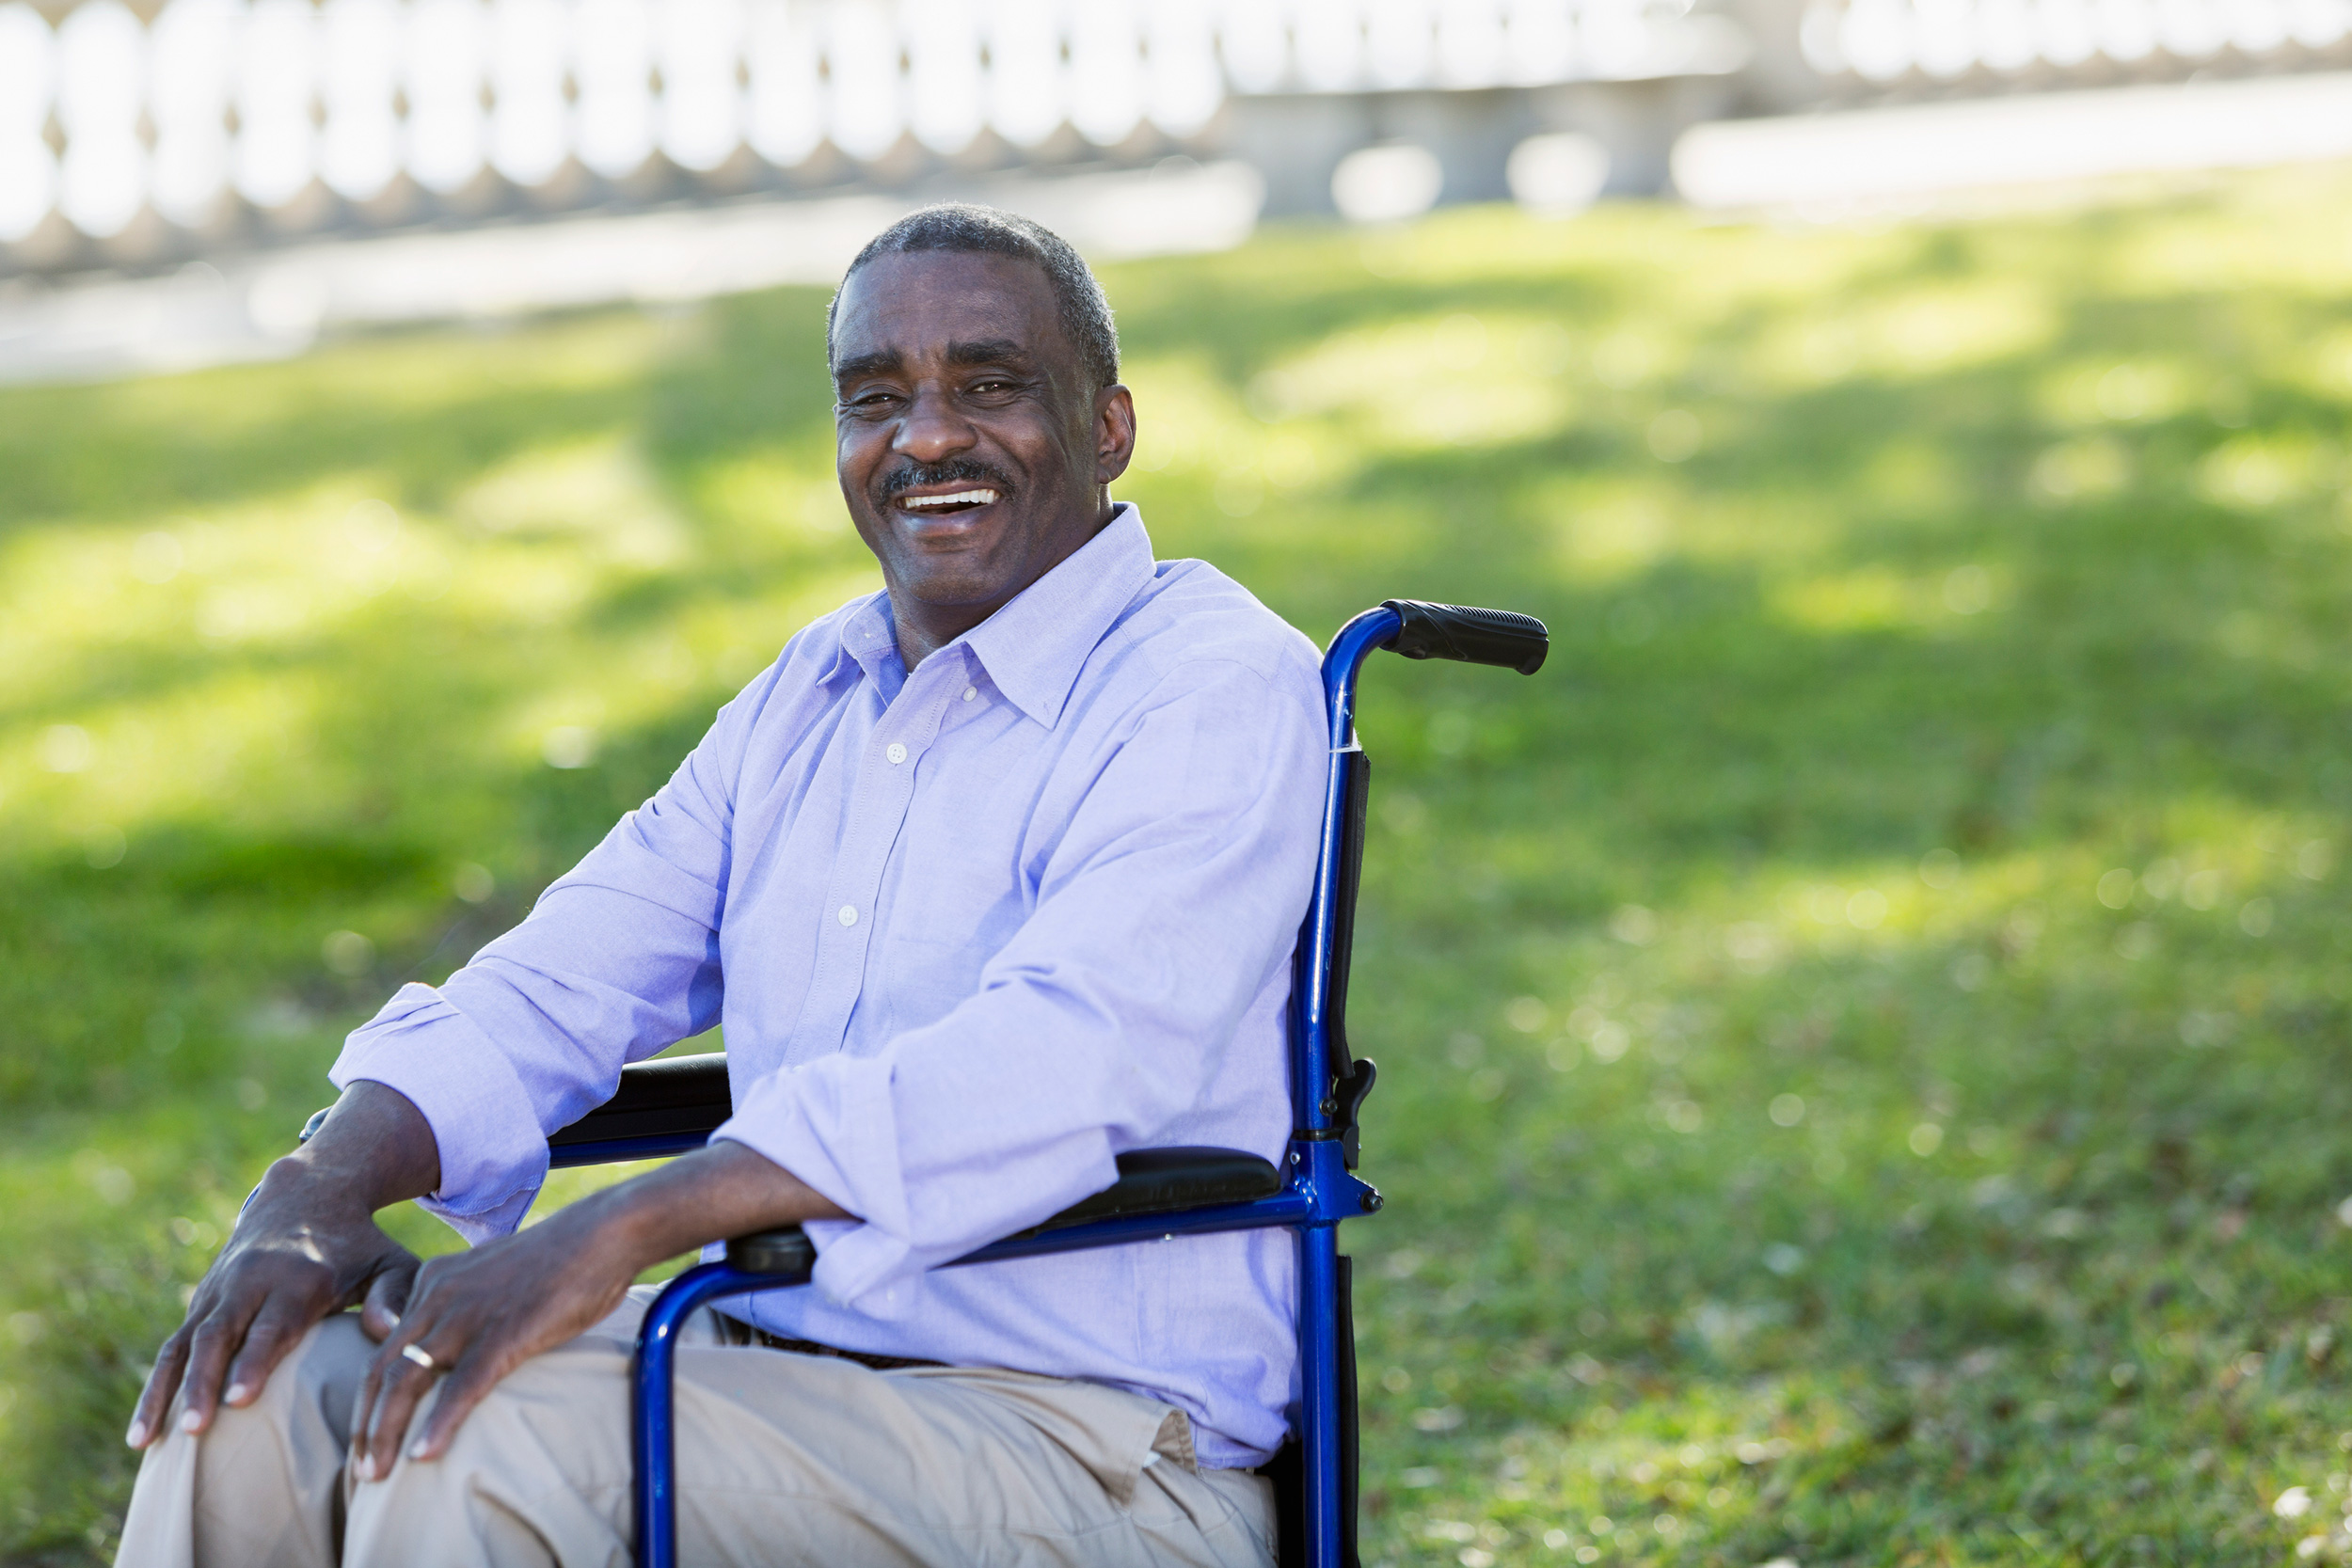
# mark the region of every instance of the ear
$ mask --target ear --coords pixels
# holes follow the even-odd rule
[[[1136,434],[1136,417],[1131,393],[1123,385],[1114,384],[1097,394],[1094,424],[1097,452],[1096,483],[1108,484],[1120,477],[1132,462]]]

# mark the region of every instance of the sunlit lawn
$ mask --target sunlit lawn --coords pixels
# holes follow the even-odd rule
[[[1391,1202],[1359,1226],[1368,1562],[2265,1563],[2339,1556],[2352,1452],[2352,1230],[2346,803],[2352,803],[2352,179],[2307,175],[2163,206],[1879,232],[1712,227],[1634,207],[1555,226],[1474,210],[1394,235],[1277,232],[1234,254],[1111,271],[1145,433],[1132,481],[1162,554],[1209,557],[1316,636],[1381,596],[1445,597],[1542,613],[1556,651],[1539,677],[1386,660],[1369,677],[1363,728],[1379,768],[1354,1021],[1359,1048],[1381,1060],[1366,1166]],[[645,792],[796,626],[875,581],[833,492],[818,292],[346,345],[297,363],[0,400],[0,1554],[78,1563],[108,1552],[132,1467],[118,1440],[140,1370],[259,1170],[317,1102],[338,1037],[403,977],[443,975]]]

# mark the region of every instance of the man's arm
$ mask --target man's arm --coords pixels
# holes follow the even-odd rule
[[[256,1397],[278,1362],[324,1316],[361,1301],[363,1328],[383,1346],[361,1388],[353,1460],[365,1479],[387,1473],[414,1409],[434,1377],[401,1353],[416,1344],[450,1380],[415,1451],[437,1459],[471,1406],[513,1367],[580,1334],[612,1309],[642,1269],[712,1239],[814,1218],[848,1218],[840,1209],[766,1159],[736,1144],[718,1145],[594,1195],[528,1231],[422,1265],[374,1225],[375,1211],[434,1190],[439,1178],[435,1138],[423,1117],[397,1091],[370,1081],[347,1088],[316,1135],[273,1165],[192,1301],[187,1319],[159,1353],[126,1440],[140,1449],[163,1435],[165,1413],[184,1383],[183,1432],[204,1432],[222,1402],[241,1407]]]
[[[818,710],[808,681],[787,671],[810,635],[803,632],[782,661],[731,702],[662,787],[543,894],[527,919],[483,948],[437,988],[408,984],[349,1039],[328,1076],[341,1088],[367,1080],[396,1088],[427,1120],[441,1150],[438,1181],[424,1204],[476,1245],[516,1229],[549,1167],[548,1138],[612,1096],[625,1063],[644,1059],[718,1022],[723,995],[718,937],[731,870],[733,784],[754,727],[768,723],[787,736]]]
[[[153,1441],[184,1383],[183,1429],[203,1432],[221,1402],[249,1403],[284,1354],[326,1315],[359,1301],[365,1330],[380,1341],[397,1327],[418,1276],[419,1261],[373,1224],[375,1212],[404,1199],[460,1196],[469,1205],[444,1216],[459,1226],[484,1209],[507,1211],[469,1228],[469,1241],[513,1227],[547,1168],[546,1134],[609,1095],[625,1058],[645,1055],[707,1025],[718,1004],[712,940],[723,882],[727,804],[720,781],[746,724],[773,684],[771,672],[728,708],[660,794],[622,821],[520,928],[495,942],[439,991],[410,986],[350,1040],[331,1077],[344,1091],[316,1135],[272,1166],[194,1297],[185,1323],[162,1347],[126,1437],[135,1449]],[[530,957],[567,946],[586,974],[542,976],[530,972]],[[451,999],[451,993],[478,1005],[479,1020]]]
[[[439,1399],[408,1452],[417,1460],[438,1459],[469,1412],[502,1377],[532,1356],[571,1340],[617,1307],[633,1278],[646,1267],[711,1240],[805,1220],[850,1218],[841,1209],[775,1164],[739,1145],[723,1142],[583,1198],[526,1230],[425,1264],[363,1383],[355,1408],[352,1463],[360,1480],[389,1475],[416,1407],[440,1373],[447,1375]],[[404,1354],[411,1345],[430,1357],[431,1370]]]
[[[419,1261],[373,1223],[377,1210],[433,1191],[438,1183],[438,1154],[430,1126],[406,1098],[378,1083],[360,1083],[342,1095],[317,1133],[302,1147],[273,1164],[192,1299],[184,1323],[163,1344],[125,1439],[140,1449],[161,1435],[165,1415],[183,1383],[187,1397],[179,1426],[189,1433],[207,1429],[220,1402],[242,1406],[256,1397],[279,1358],[326,1315],[363,1301],[362,1325],[379,1339],[394,1326],[417,1272]]]
[[[344,1089],[328,1119],[304,1147],[273,1164],[191,1303],[187,1319],[162,1348],[125,1439],[135,1449],[153,1441],[184,1382],[183,1431],[204,1432],[220,1402],[249,1403],[285,1353],[325,1316],[359,1301],[365,1331],[381,1340],[400,1323],[420,1262],[374,1224],[373,1214],[394,1203],[488,1186],[516,1218],[547,1169],[546,1130],[567,1120],[568,1102],[541,1111],[541,1097],[591,1104],[610,1092],[625,1054],[647,1054],[691,1032],[715,1008],[707,935],[716,914],[659,912],[628,894],[594,886],[567,896],[559,883],[556,901],[572,919],[548,920],[545,901],[533,923],[494,943],[440,993],[409,987],[347,1046],[331,1077]],[[709,805],[692,786],[697,752],[660,798],[623,822],[590,859],[621,862],[612,881],[669,879],[701,891],[718,879]],[[525,997],[511,999],[496,953],[563,944],[558,927],[596,933],[588,962],[624,971],[637,989],[555,1023]],[[448,993],[485,1001],[498,1043]],[[590,989],[569,975],[542,989],[577,997]],[[663,853],[702,864],[678,872]],[[389,1017],[397,1039],[380,1040]]]
[[[1316,855],[1316,793],[1327,767],[1311,662],[1279,682],[1227,662],[1189,667],[1139,706],[1061,839],[1028,924],[991,963],[978,995],[872,1058],[836,1054],[761,1081],[710,1147],[576,1203],[526,1230],[426,1264],[398,1330],[382,1346],[358,1405],[353,1461],[362,1478],[388,1475],[417,1405],[440,1371],[448,1381],[409,1452],[438,1458],[470,1408],[510,1370],[593,1326],[644,1267],[711,1239],[803,1220],[855,1220],[866,1245],[837,1236],[824,1250],[862,1288],[958,1255],[1046,1215],[1108,1182],[1117,1148],[1144,1146],[1196,1102],[1248,1003],[1287,962]],[[401,1354],[413,1343],[435,1364],[427,1370]]]

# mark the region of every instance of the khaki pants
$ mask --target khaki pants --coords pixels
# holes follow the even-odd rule
[[[1263,1568],[1273,1560],[1270,1485],[1250,1472],[1197,1469],[1187,1418],[1168,1405],[1100,1385],[995,1370],[909,1369],[880,1373],[856,1363],[724,1343],[721,1320],[706,1310],[682,1338],[676,1371],[680,1560],[687,1564],[1216,1564]],[[519,1368],[474,1410],[441,1461],[401,1461],[383,1482],[353,1484],[344,1463],[353,1402],[373,1348],[351,1314],[326,1319],[280,1366],[252,1406],[222,1410],[201,1439],[174,1432],[147,1450],[125,1527],[117,1568],[454,1568],[458,1565],[628,1565],[632,1560],[628,1377],[635,1329],[652,1291],[642,1290],[592,1332]]]

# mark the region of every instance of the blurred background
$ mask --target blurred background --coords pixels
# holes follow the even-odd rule
[[[1029,210],[1107,257],[1219,249],[1241,242],[1261,216],[1336,214],[1353,221],[1403,221],[1440,204],[1509,199],[1556,216],[1607,196],[1677,195],[1705,209],[1782,207],[1820,218],[1975,189],[2344,155],[2352,146],[2352,96],[2326,69],[2351,57],[2352,0],[88,0],[0,3],[0,379],[110,372],[296,353],[325,328],[626,300],[676,300],[784,282],[826,282],[887,214],[942,196],[973,196]]]
[[[649,791],[799,626],[878,583],[834,486],[822,312],[840,265],[898,212],[949,195],[1028,211],[1082,245],[1117,306],[1143,434],[1128,478],[1162,555],[1209,558],[1315,638],[1391,594],[1502,605],[1546,617],[1556,653],[1535,679],[1391,660],[1368,673],[1362,730],[1377,767],[1353,1019],[1381,1069],[1366,1164],[1391,1202],[1348,1236],[1359,1262],[1367,1563],[2280,1564],[2352,1554],[2351,922],[2352,690],[2352,0],[1266,0],[1248,6],[741,0],[172,0],[165,6],[0,4],[0,1561],[107,1561],[133,1469],[119,1437],[139,1378],[261,1170],[320,1102],[339,1039],[405,978],[442,979]],[[453,1239],[407,1211],[386,1223],[425,1251]],[[613,1172],[561,1177],[545,1211]]]

